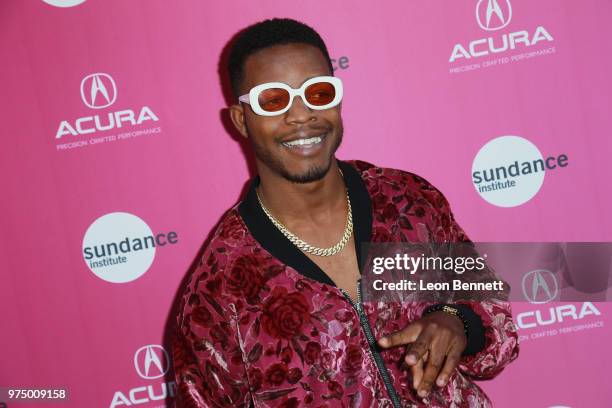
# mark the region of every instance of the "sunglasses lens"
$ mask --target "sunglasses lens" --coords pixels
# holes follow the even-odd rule
[[[290,96],[287,90],[280,88],[272,88],[263,90],[259,95],[258,100],[259,104],[262,109],[268,112],[273,112],[278,111],[283,109],[287,106],[289,102]]]
[[[309,103],[316,106],[324,106],[329,104],[335,99],[336,93],[334,85],[328,82],[319,82],[311,85],[306,88],[305,93],[306,98]]]

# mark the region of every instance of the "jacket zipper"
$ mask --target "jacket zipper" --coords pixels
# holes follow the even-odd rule
[[[380,354],[376,348],[376,342],[372,332],[370,324],[367,316],[363,310],[362,304],[361,283],[361,277],[357,282],[357,294],[358,298],[356,303],[344,289],[340,288],[339,289],[351,304],[358,314],[361,326],[364,331],[369,347],[368,349],[369,353],[380,373],[393,405],[396,408],[401,408],[400,398],[391,381],[388,371]]]

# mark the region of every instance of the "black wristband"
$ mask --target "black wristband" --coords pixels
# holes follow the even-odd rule
[[[464,331],[466,335],[467,341],[466,347],[462,353],[463,356],[472,355],[477,353],[484,349],[485,343],[484,328],[481,317],[468,306],[463,304],[435,304],[429,306],[424,310],[422,315],[424,316],[435,311],[443,311],[454,315],[460,318],[464,325]]]

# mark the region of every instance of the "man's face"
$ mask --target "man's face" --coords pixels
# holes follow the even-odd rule
[[[249,104],[233,105],[232,110],[232,120],[240,132],[250,140],[259,165],[265,166],[273,172],[293,182],[304,183],[321,179],[328,171],[335,153],[341,142],[343,131],[341,116],[341,104],[329,109],[321,110],[312,110],[305,105],[300,97],[296,95],[290,109],[285,113],[275,116],[260,116],[254,113]],[[265,48],[248,57],[245,63],[241,94],[246,94],[254,86],[269,82],[281,82],[297,89],[307,80],[316,76],[331,75],[326,59],[319,49],[311,45],[296,43]],[[308,146],[287,146],[284,142],[301,138],[309,138],[320,136],[321,142]]]

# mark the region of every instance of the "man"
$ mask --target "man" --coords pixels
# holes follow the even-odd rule
[[[291,19],[272,19],[253,25],[239,34],[229,57],[229,73],[237,103],[229,107],[234,126],[253,148],[258,172],[245,198],[224,215],[190,280],[180,307],[177,336],[172,348],[180,406],[199,407],[219,406],[346,407],[426,406],[481,407],[491,405],[486,395],[470,379],[493,377],[518,355],[517,336],[507,301],[462,302],[445,309],[432,303],[373,304],[361,301],[361,242],[470,241],[455,221],[445,197],[425,179],[404,171],[378,167],[363,161],[339,161],[334,155],[344,135],[341,117],[342,82],[334,75],[327,50],[320,36],[310,27]]]

